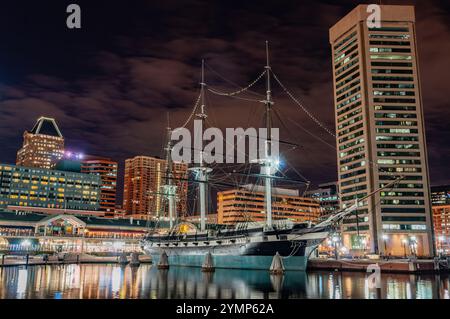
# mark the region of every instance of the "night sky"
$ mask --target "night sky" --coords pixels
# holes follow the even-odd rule
[[[332,77],[328,29],[355,6],[369,1],[213,1],[209,0],[185,1],[20,1],[0,3],[0,163],[14,163],[17,150],[21,145],[23,131],[31,129],[37,117],[42,115],[55,117],[66,140],[66,148],[84,153],[110,157],[119,161],[122,171],[124,159],[137,155],[161,155],[168,110],[172,127],[180,126],[189,115],[198,93],[201,58],[207,62],[206,82],[217,89],[228,91],[237,90],[235,85],[244,86],[262,72],[264,65],[264,41],[269,39],[271,48],[271,63],[274,71],[284,83],[326,126],[334,128]],[[416,4],[418,44],[429,159],[432,185],[450,183],[450,97],[450,1],[383,1],[383,4]],[[275,85],[274,99],[282,120],[274,123],[280,128],[282,139],[300,144],[301,148],[287,153],[286,160],[314,184],[336,180],[335,139],[314,123]],[[263,107],[259,102],[219,97],[208,93],[209,121],[218,127],[262,127]],[[73,30],[66,28],[66,6],[70,3],[80,4],[82,13],[82,30]],[[257,95],[245,94],[246,99],[259,99]],[[258,84],[254,90],[263,94],[264,88]]]

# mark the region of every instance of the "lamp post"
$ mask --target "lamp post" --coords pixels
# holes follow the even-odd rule
[[[442,255],[444,251],[444,244],[443,244],[445,240],[445,236],[441,235],[438,237],[439,245],[439,254]]]
[[[363,251],[363,257],[365,257],[365,254],[367,245],[367,241],[365,237],[364,236],[361,240],[362,247]]]
[[[333,236],[332,240],[334,244],[335,259],[338,260],[338,257],[337,244],[339,240],[340,239],[336,236]]]

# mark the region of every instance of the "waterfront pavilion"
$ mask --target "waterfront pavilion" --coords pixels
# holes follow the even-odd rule
[[[56,215],[51,215],[31,213],[16,213],[0,209],[0,242],[2,250],[11,251],[39,251],[88,253],[92,252],[105,253],[129,251],[139,251],[139,240],[144,237],[148,230],[146,221],[130,219],[116,219],[87,216],[77,216],[64,214]]]

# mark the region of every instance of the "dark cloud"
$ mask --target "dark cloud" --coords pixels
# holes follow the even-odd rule
[[[264,41],[270,40],[272,68],[291,91],[328,127],[334,128],[331,67],[328,28],[357,4],[352,1],[249,1],[238,3],[227,1],[136,1],[132,3],[105,1],[78,1],[82,9],[82,30],[68,30],[65,26],[65,2],[41,1],[34,3],[20,1],[0,6],[0,32],[2,39],[0,46],[0,140],[2,147],[0,162],[13,162],[21,141],[23,131],[32,127],[36,118],[41,115],[53,116],[57,119],[69,147],[89,153],[113,157],[122,163],[125,158],[141,154],[161,154],[168,111],[173,126],[181,125],[190,113],[197,96],[201,58],[207,59],[207,82],[219,90],[229,91],[237,88],[232,83],[244,85],[260,74],[265,64]],[[450,78],[448,55],[450,51],[449,6],[445,1],[396,1],[397,4],[416,4],[418,46],[432,184],[449,182],[450,138],[448,85]],[[301,148],[287,153],[286,159],[315,184],[336,179],[336,158],[333,138],[315,124],[275,85],[274,94],[283,122],[277,122],[283,132],[282,138],[301,144]],[[261,126],[263,108],[259,102],[224,98],[208,95],[210,122],[222,127]],[[253,89],[263,94],[263,87],[257,85]],[[259,99],[258,95],[246,94],[246,98]]]

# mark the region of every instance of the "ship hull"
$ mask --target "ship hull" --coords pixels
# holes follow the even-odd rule
[[[233,244],[210,245],[191,247],[173,247],[162,244],[148,243],[143,246],[145,253],[152,256],[152,261],[158,265],[162,253],[165,252],[168,256],[169,265],[174,266],[201,267],[205,259],[205,255],[209,252],[213,258],[214,268],[241,269],[269,270],[274,256],[278,252],[283,258],[283,263],[286,270],[306,271],[307,266],[307,262],[310,252],[317,246],[308,240],[301,241],[275,240],[276,241],[256,242],[245,242]]]
[[[234,269],[263,270],[269,270],[270,266],[272,262],[273,256],[233,256],[215,255],[213,258],[215,268]],[[205,257],[201,255],[169,255],[169,265],[187,267],[201,267]],[[307,257],[303,256],[292,256],[282,260],[286,270],[305,271],[307,267]],[[156,265],[159,261],[160,255],[154,254],[152,256],[152,260]]]

